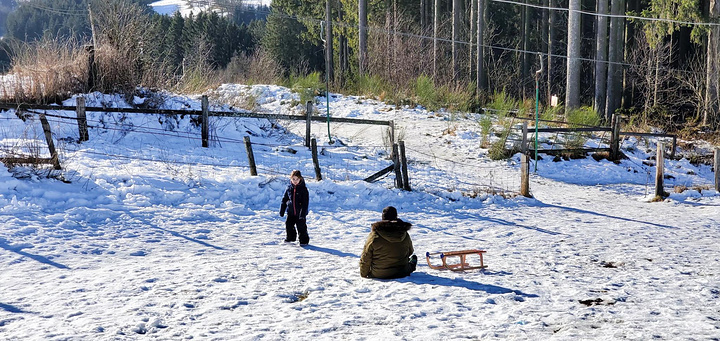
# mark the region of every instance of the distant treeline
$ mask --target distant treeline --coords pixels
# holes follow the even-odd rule
[[[125,3],[132,3],[143,9],[145,15],[148,19],[147,28],[136,38],[138,42],[145,41],[143,51],[145,55],[143,59],[162,63],[163,67],[173,73],[180,73],[191,54],[196,54],[199,44],[205,48],[204,57],[209,64],[216,68],[225,68],[234,55],[252,53],[260,37],[256,36],[264,24],[259,24],[270,11],[269,7],[248,9],[242,5],[231,9],[231,15],[222,15],[215,12],[204,12],[184,18],[178,12],[172,17],[156,14],[149,5],[154,0],[126,0],[114,1],[82,0],[33,0],[17,3],[13,0],[0,0],[0,18],[7,15],[7,20],[0,20],[5,24],[2,29],[6,32],[5,38],[0,43],[0,69],[7,69],[10,64],[11,53],[7,50],[15,43],[27,43],[44,39],[67,39],[84,44],[92,43],[92,27],[90,23],[90,15],[94,9],[99,12],[107,8],[109,3],[118,7]]]

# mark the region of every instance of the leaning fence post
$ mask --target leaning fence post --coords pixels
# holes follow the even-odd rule
[[[202,147],[208,148],[209,146],[209,106],[208,99],[207,95],[203,95],[201,100],[202,108],[202,120],[201,127]]]
[[[306,104],[306,134],[305,145],[306,147],[310,147],[311,131],[311,116],[313,107],[312,105],[312,101],[307,101]]]
[[[396,188],[403,188],[403,184],[401,172],[400,167],[401,169],[398,154],[398,144],[393,143],[393,166],[395,174],[395,184]]]
[[[44,113],[40,113],[39,116],[44,133],[49,150],[54,169],[59,170],[61,169],[57,152],[55,148],[54,143],[52,139],[52,135],[49,124]]]
[[[317,146],[316,139],[312,137],[311,142],[311,148],[313,164],[314,164],[315,176],[316,180],[318,181],[322,180],[321,171],[319,165],[317,150]]]
[[[526,197],[531,197],[529,187],[529,156],[525,153],[521,153],[521,183],[520,194]]]
[[[251,176],[257,176],[257,171],[253,153],[251,143],[249,136],[244,136],[244,140],[250,168],[250,172]]]
[[[88,141],[89,137],[86,114],[86,102],[85,97],[76,97],[77,104],[76,102],[76,114],[78,122],[79,136],[79,142]]]
[[[714,151],[714,162],[715,184],[715,189],[716,191],[720,192],[720,148],[716,147]]]
[[[656,167],[656,189],[655,193],[656,197],[663,198],[665,194],[663,187],[664,186],[663,181],[664,177],[663,172],[664,174],[664,151],[662,142],[658,142],[657,146]]]
[[[403,182],[403,189],[407,191],[411,191],[411,189],[409,183],[409,179],[407,167],[407,160],[405,152],[405,144],[403,140],[399,141],[399,149],[401,165],[402,178]]]

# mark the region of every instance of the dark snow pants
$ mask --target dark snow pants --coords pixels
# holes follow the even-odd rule
[[[309,236],[307,231],[307,227],[305,219],[300,219],[296,216],[288,215],[286,221],[286,240],[291,241],[295,241],[298,235],[300,244],[309,244]],[[297,226],[297,231],[295,230]]]

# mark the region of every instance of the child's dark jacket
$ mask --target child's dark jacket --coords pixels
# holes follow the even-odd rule
[[[309,194],[303,178],[297,186],[290,183],[285,191],[282,201],[282,206],[287,206],[287,213],[289,216],[305,218],[308,212],[309,198]]]

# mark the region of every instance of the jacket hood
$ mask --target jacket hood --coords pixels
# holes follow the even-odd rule
[[[372,230],[385,239],[392,242],[399,242],[404,240],[407,234],[406,232],[410,230],[413,224],[398,219],[396,220],[384,220],[376,222],[371,225]]]

